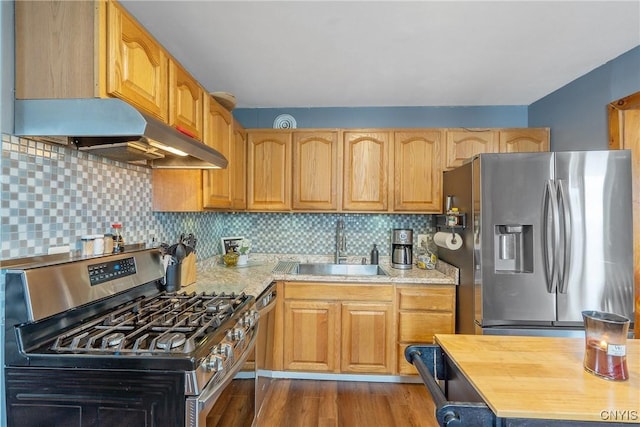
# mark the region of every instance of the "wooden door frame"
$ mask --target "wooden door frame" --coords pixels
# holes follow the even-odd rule
[[[609,140],[609,149],[623,149],[623,144],[624,114],[625,110],[640,109],[640,92],[635,93],[608,104]]]
[[[640,146],[631,146],[625,145],[624,137],[625,133],[625,117],[629,117],[629,113],[632,109],[636,118],[638,113],[636,110],[640,110],[640,91],[615,101],[608,105],[609,143],[609,149],[619,149],[630,148],[632,152],[632,165],[635,169],[633,173],[634,210],[633,214],[634,232],[634,269],[635,303],[635,337],[640,339],[640,217],[640,210],[636,196],[640,189],[640,170],[637,169],[640,164]]]

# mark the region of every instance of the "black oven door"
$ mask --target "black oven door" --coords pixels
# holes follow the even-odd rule
[[[6,393],[7,427],[137,427],[141,426],[158,427],[174,427],[183,425],[185,409],[184,388],[184,372],[103,370],[20,367],[5,367]]]

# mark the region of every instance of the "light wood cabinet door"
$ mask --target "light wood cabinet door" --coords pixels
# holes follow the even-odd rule
[[[413,375],[417,374],[415,367],[407,361],[404,355],[405,348],[412,344],[432,344],[434,335],[440,333],[455,333],[455,286],[421,285],[414,286],[398,286],[396,290],[397,314],[397,372],[402,375]]]
[[[343,186],[342,209],[348,211],[386,211],[388,206],[389,147],[390,143],[390,132],[378,131],[344,131],[343,136]]]
[[[388,374],[392,373],[394,364],[392,360],[393,354],[392,324],[393,312],[393,307],[391,303],[381,304],[358,302],[348,302],[342,304],[341,329],[342,342],[341,349],[341,372],[348,373],[373,373]]]
[[[257,132],[248,131],[247,189],[247,210],[283,211],[291,209],[291,131],[274,131],[262,130]]]
[[[101,20],[106,19],[106,5],[102,2],[97,3],[86,1],[16,1],[15,6],[15,93],[16,99],[81,98],[90,98],[100,96],[100,89],[104,90],[104,81],[99,82],[99,78],[105,79],[105,52],[100,49],[106,39],[106,32]]]
[[[449,129],[446,132],[446,144],[444,169],[447,170],[455,168],[461,165],[468,159],[478,154],[485,153],[496,153],[499,149],[499,135],[497,130]]]
[[[232,158],[231,151],[232,139],[234,138],[233,131],[233,119],[231,113],[220,105],[216,100],[209,96],[206,97],[205,127],[204,142],[219,152],[227,158],[228,162],[228,167],[224,169],[203,170],[204,198],[204,206],[207,208],[218,208],[227,209],[231,207],[232,200],[231,191],[231,176],[236,160]]]
[[[195,79],[178,64],[170,58],[169,63],[169,125],[172,126],[191,137],[203,141],[203,128],[204,92],[202,88]]]
[[[233,136],[231,156],[233,163],[231,170],[231,182],[232,210],[243,210],[247,208],[246,195],[246,176],[247,144],[247,133],[240,123],[234,120],[233,127]]]
[[[442,185],[441,150],[444,132],[438,128],[433,130],[398,131],[394,133],[393,145],[394,149],[393,188],[393,211],[430,212],[442,212]]]
[[[550,132],[548,128],[525,128],[521,129],[501,129],[499,132],[499,151],[503,153],[520,152],[548,152],[550,148]]]
[[[283,349],[284,370],[304,371],[336,372],[338,368],[339,330],[339,302],[289,300],[284,302]]]
[[[191,169],[152,169],[152,210],[160,212],[198,212],[203,211],[203,171]]]
[[[292,188],[292,208],[300,210],[337,210],[338,166],[338,145],[339,137],[337,131],[293,131],[293,158],[292,173],[293,177]]]
[[[117,3],[109,1],[107,7],[107,94],[123,99],[167,123],[168,119],[168,55],[160,45],[123,9]]]

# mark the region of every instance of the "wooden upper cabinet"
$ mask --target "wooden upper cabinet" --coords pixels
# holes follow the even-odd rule
[[[177,63],[173,59],[169,59],[169,124],[186,134],[198,140],[203,140],[203,131],[204,91],[197,81]]]
[[[130,14],[115,1],[19,1],[15,3],[16,79],[16,98],[21,99],[83,98],[117,97],[164,122],[169,123],[169,100],[170,96],[169,67],[169,54]],[[193,83],[189,82],[182,71],[174,74],[179,94],[174,93],[177,104],[173,110],[176,114],[176,120],[196,121],[201,114],[194,114],[187,98],[198,99]]]
[[[233,160],[231,178],[231,188],[232,204],[231,208],[234,210],[243,210],[247,208],[246,189],[246,172],[247,150],[247,133],[240,123],[234,120],[233,127],[233,137],[231,151],[231,159]]]
[[[495,153],[499,151],[498,136],[498,130],[448,129],[446,132],[446,144],[444,169],[446,170],[455,168],[461,165],[468,159],[480,153]]]
[[[160,212],[199,212],[203,211],[203,177],[204,171],[193,169],[152,169],[152,210]]]
[[[106,5],[101,2],[96,4],[88,1],[73,2],[61,1],[16,1],[15,6],[15,73],[16,99],[88,98],[100,96],[99,77],[104,78],[105,72],[101,73],[100,61],[105,61],[104,53],[100,52],[100,41],[105,39],[106,32],[103,24],[100,32],[95,30],[101,20],[106,14]]]
[[[516,152],[545,152],[550,150],[550,132],[548,128],[524,128],[520,129],[501,129],[499,132],[499,151],[503,153]]]
[[[208,95],[205,100],[205,112],[204,143],[221,153],[228,161],[228,167],[224,169],[203,170],[204,198],[204,207],[209,208],[222,208],[226,209],[231,208],[232,201],[231,190],[231,179],[234,167],[237,160],[231,156],[232,150],[232,141],[234,140],[233,129],[233,118],[230,112],[221,106],[216,100]]]
[[[343,210],[366,211],[386,211],[388,206],[388,179],[390,132],[382,131],[344,131],[343,136],[343,191],[342,204]]]
[[[292,144],[291,131],[273,130],[248,131],[247,172],[247,210],[270,210],[279,211],[291,209],[291,152]]]
[[[439,129],[432,130],[398,131],[394,133],[393,145],[394,149],[393,188],[393,211],[402,211],[440,212],[442,208],[442,190],[441,179],[442,175],[441,160],[441,153],[444,131]]]
[[[293,131],[293,160],[292,205],[293,209],[307,210],[337,210],[338,162],[338,147],[339,137],[337,131]]]
[[[107,94],[123,99],[132,104],[168,123],[168,56],[164,49],[118,4],[110,1],[107,6]]]

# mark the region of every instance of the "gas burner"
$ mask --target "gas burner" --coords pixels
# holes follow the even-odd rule
[[[186,341],[186,337],[184,333],[174,332],[173,333],[165,334],[159,337],[156,343],[156,345],[159,349],[163,349],[168,350],[182,346]]]
[[[125,337],[124,333],[119,332],[115,332],[105,336],[102,340],[102,348],[114,347],[118,346],[122,343],[125,338]]]

